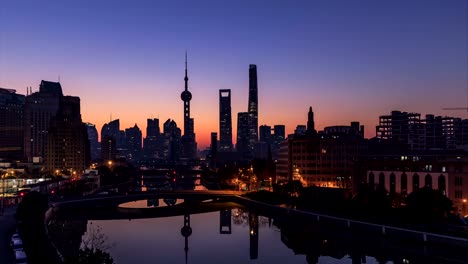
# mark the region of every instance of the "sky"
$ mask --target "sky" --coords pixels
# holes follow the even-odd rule
[[[121,130],[130,127],[136,123],[145,135],[147,118],[160,118],[160,127],[170,117],[183,129],[183,103],[179,97],[184,88],[185,50],[188,54],[189,89],[192,93],[191,114],[195,121],[196,138],[201,149],[210,145],[210,132],[219,132],[219,89],[231,89],[233,136],[233,144],[236,140],[237,113],[247,111],[248,97],[248,64],[256,64],[258,73],[259,125],[285,124],[287,133],[292,133],[297,125],[307,123],[308,106],[314,107],[316,129],[334,125],[348,125],[352,121],[358,121],[365,125],[366,137],[374,137],[379,116],[395,110],[468,118],[468,111],[446,111],[444,107],[468,107],[468,57],[467,0],[461,0],[385,0],[243,1],[139,1],[96,0],[66,1],[1,0],[0,5],[0,87],[14,89],[24,95],[28,86],[37,92],[41,80],[60,81],[65,95],[80,96],[82,121],[95,124],[99,132],[109,119],[120,119]]]

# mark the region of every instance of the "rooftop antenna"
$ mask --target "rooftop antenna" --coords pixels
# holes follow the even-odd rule
[[[466,10],[465,15],[466,21],[465,26],[466,32],[465,36],[466,36],[465,40],[466,54],[465,52],[466,60],[466,89],[467,95],[466,93],[467,99],[467,106],[465,107],[459,107],[441,108],[444,110],[466,110],[468,113],[468,2],[466,2]]]
[[[110,113],[110,122],[112,122],[112,113]]]
[[[58,81],[60,84],[61,79],[60,81],[60,75],[58,75]]]

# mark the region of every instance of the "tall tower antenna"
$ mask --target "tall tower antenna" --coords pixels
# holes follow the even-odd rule
[[[189,90],[188,89],[188,75],[187,71],[188,73],[187,66],[187,51],[185,51],[185,79],[184,77],[185,85],[185,91]]]

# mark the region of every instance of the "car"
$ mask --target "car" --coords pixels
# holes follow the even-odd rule
[[[23,249],[23,243],[21,239],[19,238],[14,238],[16,239],[12,239],[10,244],[14,251],[22,251]]]
[[[27,257],[24,251],[22,250],[19,250],[15,251],[15,263],[18,264],[27,264]]]
[[[19,233],[14,233],[11,238],[11,242],[12,241],[15,239],[20,239],[20,237]]]

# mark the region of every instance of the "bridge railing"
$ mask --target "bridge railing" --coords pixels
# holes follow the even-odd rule
[[[422,242],[435,243],[446,243],[464,247],[468,247],[468,239],[466,238],[441,234],[430,232],[421,231],[405,228],[388,225],[378,224],[358,220],[354,220],[335,216],[290,208],[281,207],[249,199],[238,195],[235,200],[244,205],[259,207],[288,215],[306,216],[315,219],[319,223],[321,222],[328,223],[332,222],[348,229],[357,228],[363,229],[386,236],[393,237],[398,237],[402,238],[407,237],[411,237]]]

